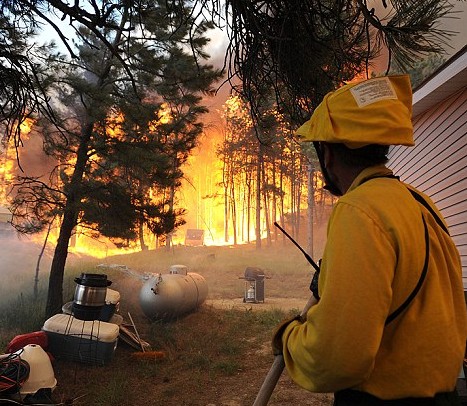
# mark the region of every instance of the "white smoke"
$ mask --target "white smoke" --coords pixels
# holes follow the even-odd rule
[[[37,269],[39,269],[38,276],[41,285],[47,282],[51,264],[52,254],[49,249],[45,249],[38,267],[38,260],[42,248],[41,244],[34,242],[26,236],[18,237],[14,231],[6,235],[0,236],[0,299],[2,303],[18,296],[19,294],[28,295],[33,293],[35,276]]]

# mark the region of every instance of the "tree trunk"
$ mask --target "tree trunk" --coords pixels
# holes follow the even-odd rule
[[[247,196],[246,200],[247,204],[247,242],[250,243],[251,241],[250,237],[251,219],[251,211],[252,195],[252,191],[251,182],[252,182],[250,174],[248,174],[247,191]]]
[[[62,223],[60,229],[59,236],[55,250],[49,278],[49,284],[46,308],[46,317],[50,317],[59,312],[63,303],[63,283],[65,266],[68,253],[68,247],[72,232],[77,223],[81,198],[81,185],[88,159],[88,149],[94,126],[94,121],[92,116],[95,112],[96,107],[91,104],[87,111],[91,114],[88,117],[81,130],[81,139],[77,150],[75,167],[68,188]],[[125,6],[120,24],[120,30],[118,30],[114,39],[113,44],[115,46],[120,42],[123,28],[127,22],[128,10]],[[102,86],[111,69],[113,56],[106,62],[97,84],[97,89]]]
[[[298,162],[297,178],[296,197],[296,233],[295,235],[298,240],[300,234],[301,210],[302,185],[302,170],[303,164],[301,155],[299,155]]]
[[[65,209],[66,211],[64,215],[57,243],[55,250],[50,272],[46,310],[46,317],[50,317],[60,312],[63,304],[63,288],[64,272],[68,251],[68,245],[73,229],[76,224],[76,217],[74,211]]]
[[[256,170],[256,249],[261,249],[261,168],[263,159],[262,156],[262,150],[261,143],[257,143],[259,144],[258,153],[257,165]]]
[[[47,244],[53,222],[55,221],[55,216],[49,224],[45,238],[40,252],[38,256],[38,260],[37,260],[35,273],[34,284],[34,291],[33,289],[34,299],[37,300],[38,298],[38,285],[39,281],[40,263]]]
[[[276,162],[274,159],[273,163],[272,178],[272,183],[274,187],[273,195],[272,210],[272,219],[275,221],[273,222],[277,221],[277,203],[276,182]],[[274,240],[276,243],[278,234],[277,232],[277,228],[275,227],[274,227]]]
[[[144,237],[144,233],[143,222],[141,221],[138,226],[138,232],[141,251],[147,251],[148,249],[148,247],[145,242]]]
[[[229,234],[228,230],[229,226],[229,205],[228,192],[229,188],[228,181],[228,173],[229,169],[228,165],[228,161],[224,161],[223,171],[223,175],[224,197],[224,241],[226,244],[229,240]]]
[[[280,224],[283,229],[285,226],[285,220],[284,216],[285,210],[285,203],[284,198],[285,194],[286,193],[281,193],[280,200]],[[281,192],[285,191],[284,190],[284,170],[283,172],[284,163],[285,162],[281,161],[280,182],[280,188]],[[282,232],[282,242],[285,246],[286,241],[286,237]]]
[[[267,185],[268,179],[266,173],[265,164],[263,160],[262,171],[263,185],[262,189],[263,189],[264,211],[263,209],[264,214],[266,231],[266,243],[268,247],[271,245],[270,221],[270,211],[268,195],[268,190]]]
[[[172,184],[170,187],[169,207],[171,212],[173,212],[174,208],[175,200],[175,186]],[[166,235],[166,251],[170,251],[171,248],[173,244],[172,242],[172,238],[173,232],[171,232]],[[174,166],[175,168],[175,163]]]
[[[291,170],[290,193],[290,223],[291,231],[289,232],[292,236],[292,237],[296,238],[296,231],[295,212],[296,186],[296,161],[295,154],[292,154],[291,158],[292,166]]]
[[[240,224],[241,237],[241,241],[246,241],[246,224],[247,204],[247,187],[246,189],[247,181],[247,174],[248,173],[244,172],[245,177],[239,177],[244,181],[240,185],[241,192],[240,192],[242,196],[240,206],[241,215]]]
[[[78,213],[79,211],[78,206],[81,199],[81,195],[80,188],[82,179],[87,161],[87,155],[88,143],[92,134],[93,127],[93,123],[88,123],[83,128],[81,132],[81,140],[78,149],[76,162],[73,174],[68,188],[69,192],[67,198],[64,210],[63,217],[51,267],[46,308],[46,317],[50,317],[61,311],[63,300],[63,283],[65,266],[68,253],[68,246],[74,228],[77,224]]]
[[[230,206],[231,206],[232,225],[233,235],[233,243],[235,247],[238,243],[237,238],[237,210],[235,198],[236,198],[235,189],[235,183],[233,178],[232,176],[231,183],[230,202],[231,202]]]

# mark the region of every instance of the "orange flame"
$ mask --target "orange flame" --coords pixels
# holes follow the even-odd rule
[[[225,121],[227,114],[235,118],[244,131],[252,128],[252,122],[248,109],[238,96],[227,99],[222,112],[216,112],[217,116],[213,118],[214,112],[210,115],[211,123],[205,127],[205,133],[200,140],[200,145],[195,149],[182,168],[185,175],[181,187],[177,193],[177,206],[188,210],[185,217],[186,225],[175,231],[172,236],[172,243],[177,244],[184,244],[186,229],[204,229],[204,245],[224,245],[233,243],[232,233],[230,231],[226,242],[224,227],[225,207],[223,182],[223,163],[217,154],[217,149],[223,142],[229,131],[235,131],[235,129],[229,129]],[[111,241],[102,237],[95,239],[85,235],[85,230],[77,226],[75,235],[70,242],[70,250],[76,253],[86,254],[101,258],[112,255],[138,251],[140,247],[136,244],[126,249],[117,248]],[[119,138],[123,136],[122,124],[124,119],[122,113],[109,118],[105,131],[109,136]],[[169,123],[172,118],[169,106],[163,104],[157,113],[158,119],[151,122],[149,127],[150,131],[157,131],[158,126]],[[0,173],[1,186],[11,181],[13,161],[11,153],[4,160]],[[154,249],[155,240],[153,235],[145,234],[145,243]],[[279,131],[286,133],[287,124],[278,115],[276,119],[280,126]],[[238,187],[236,199],[240,208],[243,199],[241,187]],[[249,234],[252,241],[255,237],[254,224],[250,224]],[[237,243],[245,243],[246,237],[245,235],[238,235]],[[34,122],[28,122],[25,126],[25,131],[30,131]],[[0,198],[5,200],[5,190],[0,188]],[[265,219],[261,219],[262,227],[261,233],[264,237]],[[37,240],[43,239],[43,236],[36,236]],[[154,198],[158,197],[154,191]],[[52,236],[56,236],[55,229]],[[238,213],[239,219],[242,213]]]
[[[2,148],[0,151],[1,162],[0,169],[0,205],[8,206],[9,202],[9,193],[15,176],[16,164],[16,148],[12,143],[5,140],[2,144]],[[30,118],[26,118],[20,125],[20,135],[23,140],[27,138],[34,124],[34,120]]]

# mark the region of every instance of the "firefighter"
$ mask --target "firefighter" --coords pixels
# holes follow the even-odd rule
[[[334,208],[328,223],[327,240],[321,263],[317,288],[314,294],[320,300],[308,309],[305,317],[298,317],[280,324],[273,338],[273,353],[283,355],[288,373],[297,384],[312,392],[334,393],[334,405],[453,405],[459,402],[455,387],[462,366],[467,336],[467,322],[460,257],[440,212],[427,196],[401,181],[385,166],[390,145],[413,146],[412,109],[412,94],[409,77],[402,75],[376,78],[347,85],[326,95],[309,120],[296,131],[304,142],[314,142],[327,189],[340,198]]]

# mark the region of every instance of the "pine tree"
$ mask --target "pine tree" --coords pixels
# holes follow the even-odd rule
[[[70,238],[76,225],[109,237],[125,241],[138,239],[138,229],[144,224],[156,234],[167,233],[182,223],[181,212],[174,209],[173,192],[179,185],[182,174],[180,167],[194,146],[202,129],[199,117],[206,109],[200,105],[200,93],[211,91],[211,85],[218,77],[218,72],[201,61],[206,57],[202,50],[207,41],[204,36],[210,25],[204,21],[198,21],[196,33],[192,31],[191,10],[184,4],[178,4],[178,8],[168,9],[165,1],[149,1],[144,15],[139,19],[128,9],[121,9],[115,17],[115,28],[104,28],[102,34],[119,53],[119,57],[109,50],[94,33],[83,27],[80,32],[84,41],[78,46],[79,60],[58,59],[52,67],[58,72],[54,88],[61,104],[56,107],[55,121],[46,120],[42,122],[47,153],[55,157],[59,163],[52,179],[60,179],[54,185],[35,179],[24,178],[16,198],[16,218],[23,221],[23,231],[42,229],[52,215],[60,214],[62,221],[51,268],[46,314],[50,316],[61,309],[63,278]],[[34,208],[22,205],[26,196],[34,196],[37,202]],[[127,29],[137,23],[139,28]],[[126,60],[126,67],[121,64],[122,58]],[[168,120],[161,119],[168,112]]]

